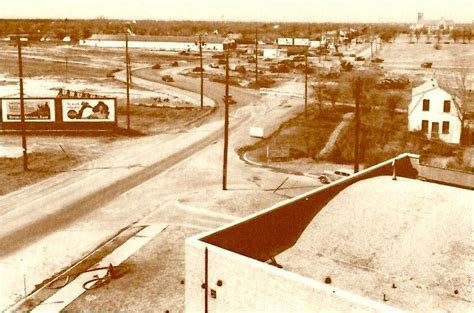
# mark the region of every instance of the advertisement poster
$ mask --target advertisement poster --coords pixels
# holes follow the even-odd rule
[[[309,39],[305,38],[295,38],[294,41],[294,45],[299,46],[309,46],[310,44]]]
[[[115,122],[115,104],[113,99],[61,99],[63,122]]]
[[[25,122],[55,122],[55,112],[54,99],[24,99],[24,106]],[[1,99],[2,107],[2,118],[3,122],[21,122],[21,114],[20,99]]]
[[[293,38],[278,38],[277,43],[279,45],[293,45]]]

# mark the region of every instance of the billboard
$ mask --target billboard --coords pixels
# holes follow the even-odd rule
[[[278,38],[277,43],[279,45],[293,45],[293,38]]]
[[[39,98],[35,99],[30,98],[28,99],[24,99],[24,112],[25,122],[55,122],[55,100],[53,99]],[[21,112],[20,99],[1,99],[2,117],[2,122],[21,122]]]
[[[309,39],[307,38],[294,38],[294,45],[299,46],[309,46],[310,44]]]
[[[85,99],[61,99],[62,117],[63,122],[116,122],[115,102],[115,99],[107,99],[87,98]]]

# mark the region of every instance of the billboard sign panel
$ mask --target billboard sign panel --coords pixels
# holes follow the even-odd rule
[[[278,38],[277,43],[279,45],[293,45],[293,38]]]
[[[84,99],[61,99],[62,115],[62,119],[64,123],[71,122],[115,122],[115,103],[114,99],[107,99],[88,98]]]
[[[25,122],[55,122],[55,99],[30,99],[24,99],[24,110]],[[1,99],[2,115],[2,122],[21,122],[21,112],[20,99]]]
[[[294,41],[294,45],[299,46],[309,46],[310,44],[310,43],[308,38],[295,38]]]

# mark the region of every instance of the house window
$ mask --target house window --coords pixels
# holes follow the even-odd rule
[[[428,120],[422,120],[422,126],[421,128],[422,132],[427,133],[428,131],[428,124],[429,126],[428,122],[429,124]]]
[[[448,113],[450,112],[451,102],[452,101],[446,100],[444,101],[443,112]]]
[[[449,134],[449,123],[448,121],[444,121],[442,125],[442,134]]]
[[[423,99],[423,111],[429,111],[430,101],[429,99]]]
[[[433,122],[432,125],[431,132],[431,136],[435,138],[437,138],[439,135],[439,122]]]

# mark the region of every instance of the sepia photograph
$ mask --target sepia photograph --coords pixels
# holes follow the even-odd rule
[[[64,1],[5,0],[0,11],[0,312],[16,313],[149,312],[176,313],[287,312],[474,312],[474,0],[379,0],[293,0],[228,1],[100,0]]]

